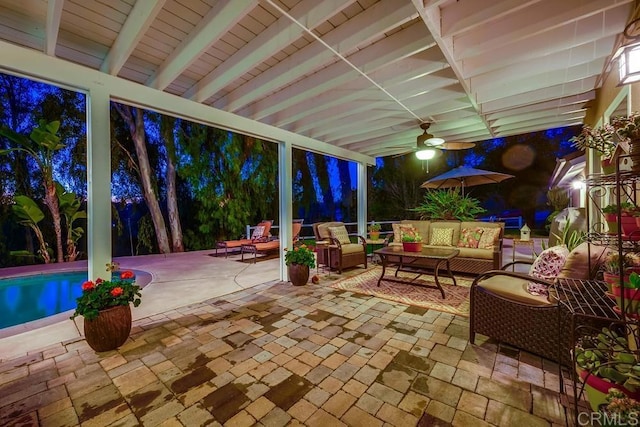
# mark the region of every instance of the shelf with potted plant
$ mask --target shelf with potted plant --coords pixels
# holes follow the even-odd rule
[[[378,240],[380,237],[381,228],[381,224],[374,221],[372,221],[368,228],[370,239],[374,240]]]

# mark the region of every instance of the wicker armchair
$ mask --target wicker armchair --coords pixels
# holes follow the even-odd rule
[[[367,268],[366,239],[361,236],[351,236],[352,243],[342,244],[336,239],[332,237],[329,228],[334,227],[344,226],[343,222],[325,222],[312,224],[316,241],[326,241],[331,242],[327,250],[318,250],[317,255],[319,264],[328,265],[331,269],[335,269],[341,274],[343,269],[363,264],[365,269]],[[353,242],[354,237],[358,242]]]
[[[516,264],[531,264],[531,262],[517,261],[506,265],[500,270],[492,270],[478,276],[472,283],[470,295],[470,343],[475,343],[475,335],[479,333],[558,362],[559,347],[561,336],[568,338],[568,333],[560,334],[559,321],[560,311],[557,303],[549,302],[545,296],[536,297],[530,294],[524,295],[527,283],[534,282],[551,286],[550,282],[521,273],[505,270]]]

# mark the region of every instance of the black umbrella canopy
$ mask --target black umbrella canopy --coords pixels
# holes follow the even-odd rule
[[[422,184],[420,188],[429,188],[433,189],[444,188],[452,188],[460,186],[464,196],[464,188],[470,186],[498,183],[515,176],[511,175],[463,166],[460,166],[449,171],[430,179]]]

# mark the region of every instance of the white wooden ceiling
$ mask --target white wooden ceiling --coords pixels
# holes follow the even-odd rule
[[[475,141],[582,123],[588,101],[593,99],[617,40],[634,8],[633,0],[423,0],[286,0],[0,0],[0,39],[179,96],[372,157],[406,152],[414,147],[423,121],[433,122],[429,132],[450,141]]]

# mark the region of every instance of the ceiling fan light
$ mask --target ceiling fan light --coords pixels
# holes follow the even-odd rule
[[[433,149],[423,149],[415,152],[416,157],[420,160],[429,160],[435,157],[436,151]]]
[[[431,137],[425,141],[426,144],[434,146],[441,145],[445,142],[445,140],[441,138],[435,137]]]

